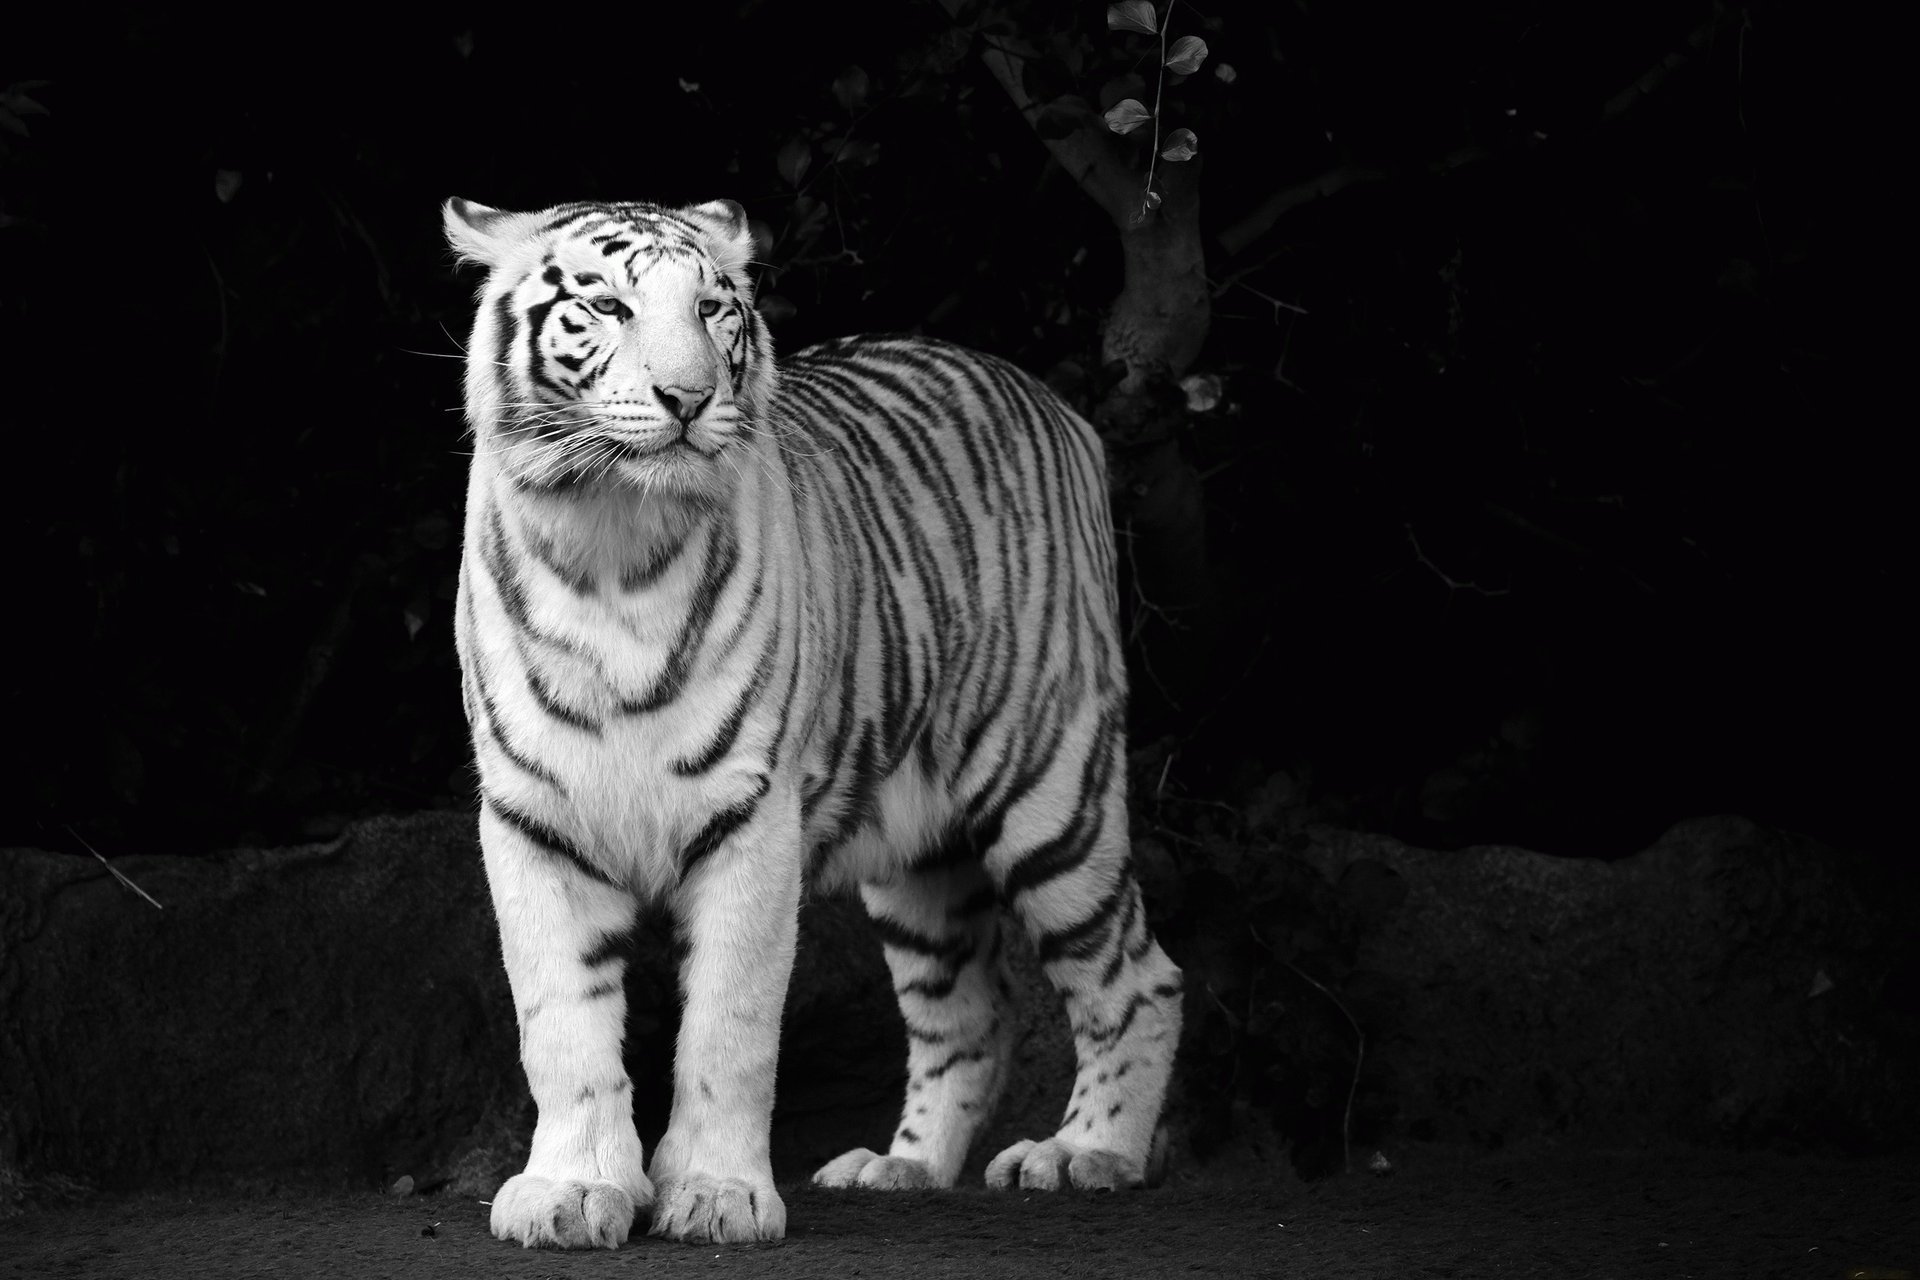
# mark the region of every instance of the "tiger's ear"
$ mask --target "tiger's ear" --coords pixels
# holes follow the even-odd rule
[[[453,197],[443,204],[443,226],[450,245],[462,262],[478,263],[491,269],[530,236],[538,225],[538,215],[505,211]]]
[[[691,222],[704,233],[711,253],[724,270],[744,277],[754,253],[754,241],[745,209],[734,200],[720,199],[677,210],[679,216]]]

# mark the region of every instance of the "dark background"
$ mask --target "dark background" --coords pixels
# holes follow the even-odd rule
[[[1896,859],[1893,832],[1907,810],[1905,649],[1903,411],[1881,403],[1863,343],[1888,269],[1862,219],[1858,46],[1873,39],[1834,11],[1778,4],[1402,5],[1226,2],[1176,10],[1172,31],[1208,40],[1208,65],[1166,92],[1167,121],[1200,134],[1204,225],[1216,239],[1278,189],[1343,169],[1371,175],[1292,211],[1234,255],[1214,245],[1214,327],[1196,370],[1223,378],[1222,405],[1192,417],[1184,447],[1205,479],[1211,565],[1223,604],[1175,706],[1136,646],[1136,786],[1155,824],[1176,833],[1333,819],[1440,846],[1503,840],[1564,854],[1624,856],[1684,816],[1734,810]],[[1002,354],[1073,389],[1097,370],[1099,317],[1121,283],[1116,232],[1049,157],[978,60],[981,36],[927,3],[850,12],[826,5],[720,0],[700,6],[551,14],[542,28],[509,27],[463,5],[283,28],[102,10],[86,31],[14,29],[0,45],[0,270],[9,450],[6,719],[16,759],[0,813],[0,845],[172,854],[329,836],[353,816],[471,802],[450,624],[465,466],[457,358],[477,280],[451,269],[437,207],[450,194],[517,209],[578,198],[740,199],[771,235],[761,295],[783,350],[852,330],[919,330]],[[1101,3],[1013,8],[1011,18],[1100,107],[1155,64],[1141,39],[1106,32]]]

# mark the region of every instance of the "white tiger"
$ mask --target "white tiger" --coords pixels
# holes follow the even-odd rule
[[[1089,426],[1043,386],[1003,361],[923,338],[862,336],[807,350],[777,369],[746,276],[752,241],[739,205],[574,204],[516,214],[453,199],[443,208],[446,233],[461,258],[487,267],[469,347],[465,399],[474,437],[456,634],[481,783],[481,842],[538,1119],[527,1165],[493,1200],[492,1231],[526,1245],[617,1247],[649,1204],[652,1233],[686,1241],[776,1240],[786,1226],[768,1155],[777,1048],[803,886],[857,885],[882,940],[910,1038],[907,1105],[887,1153],[848,1151],[814,1175],[825,1186],[950,1187],[1007,1073],[1011,988],[1001,973],[1000,907],[1024,925],[1051,980],[1065,993],[1079,1067],[1059,1132],[1000,1152],[986,1170],[990,1186],[1137,1186],[1145,1175],[1181,1024],[1179,973],[1150,935],[1129,863],[1124,768],[1125,682],[1101,445]],[[671,1122],[645,1165],[622,1061],[624,953],[640,901],[665,899],[687,941]]]

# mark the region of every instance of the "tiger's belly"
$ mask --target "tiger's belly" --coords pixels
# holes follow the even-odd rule
[[[878,785],[872,798],[869,819],[814,868],[812,882],[814,889],[827,893],[849,890],[860,884],[893,882],[915,860],[937,851],[961,812],[951,793],[908,763]],[[807,832],[809,844],[822,838],[831,824],[822,822]]]

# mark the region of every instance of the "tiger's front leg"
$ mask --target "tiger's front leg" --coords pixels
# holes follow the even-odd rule
[[[770,1158],[770,1130],[781,1018],[794,957],[802,875],[798,802],[790,788],[776,787],[755,806],[752,816],[685,871],[673,904],[689,948],[681,970],[683,1012],[676,1053],[674,1099],[669,1127],[655,1150],[650,1172],[659,1193],[650,1233],[687,1242],[743,1242],[781,1239],[785,1232],[785,1205],[774,1188]]]
[[[503,1184],[493,1199],[490,1224],[496,1238],[517,1240],[525,1247],[616,1248],[628,1238],[636,1213],[654,1200],[633,1120],[631,1085],[622,1063],[624,946],[633,925],[636,905],[629,894],[597,878],[550,842],[551,833],[488,802],[481,807],[481,843],[521,1036],[522,1059],[538,1115],[526,1169]]]

